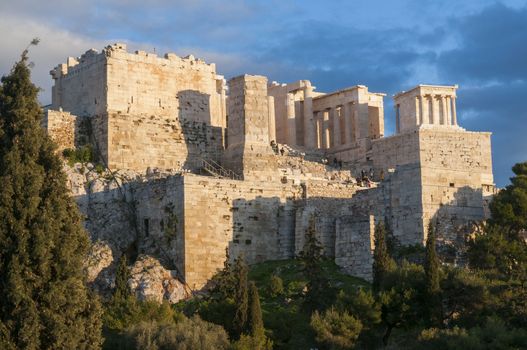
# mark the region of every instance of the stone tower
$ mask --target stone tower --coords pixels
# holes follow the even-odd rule
[[[229,90],[229,95],[227,103],[227,146],[224,159],[224,165],[246,178],[258,178],[269,180],[275,177],[277,168],[275,156],[270,145],[269,130],[269,105],[267,93],[267,78],[261,76],[243,75],[232,79],[228,82]]]

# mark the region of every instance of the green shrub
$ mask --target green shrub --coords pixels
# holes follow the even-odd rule
[[[362,330],[362,322],[345,311],[340,313],[333,307],[320,314],[316,310],[311,317],[311,325],[316,334],[316,341],[327,345],[331,348],[342,349],[352,349]]]
[[[104,174],[105,168],[102,164],[99,163],[95,165],[95,170],[100,176],[103,172]]]
[[[271,296],[275,297],[283,294],[284,292],[283,280],[279,277],[275,275],[271,275],[270,280],[269,287]]]
[[[136,349],[146,349],[150,350],[159,349],[189,350],[191,349],[214,350],[228,349],[230,345],[227,334],[221,326],[217,325],[202,320],[196,315],[191,318],[184,318],[176,323],[159,323],[155,321],[143,322],[131,327],[127,332],[130,339],[133,339]]]
[[[92,146],[88,144],[80,147],[81,148],[69,149],[64,149],[62,153],[64,158],[68,161],[68,164],[72,165],[76,163],[85,163],[94,161],[94,154]]]

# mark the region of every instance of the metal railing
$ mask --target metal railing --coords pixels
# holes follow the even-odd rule
[[[210,174],[217,177],[222,178],[227,178],[235,180],[242,180],[242,176],[239,175],[233,171],[229,169],[224,168],[218,163],[213,160],[209,159],[210,160],[201,159],[202,165],[201,163],[201,168],[206,171]]]

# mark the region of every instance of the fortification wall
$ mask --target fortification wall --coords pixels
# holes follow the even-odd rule
[[[186,175],[184,179],[184,207],[185,265],[184,269],[187,283],[198,288],[205,284],[215,272],[223,267],[227,247],[232,258],[243,254],[248,263],[253,263],[292,257],[293,248],[291,244],[292,232],[294,228],[294,200],[300,198],[300,186],[261,183],[261,181],[241,181]]]
[[[344,272],[348,273],[354,276],[363,278],[371,281],[372,277],[372,271],[374,244],[375,219],[373,215],[359,216],[348,216],[340,217],[337,221],[336,245],[335,261],[338,266],[342,268]]]
[[[228,101],[229,123],[227,130],[227,146],[224,157],[224,162],[227,167],[239,174],[243,174],[244,178],[258,178],[268,181],[274,181],[277,175],[277,159],[270,145],[269,132],[269,105],[267,93],[267,77],[244,75],[229,80],[229,97]]]
[[[472,221],[478,221],[485,218],[484,206],[484,197],[494,191],[491,154],[490,133],[482,132],[465,132],[446,127],[421,128],[419,135],[420,142],[419,147],[421,162],[423,217],[425,228],[431,219],[438,218],[445,227],[441,230],[445,240],[452,242],[464,238],[460,236],[459,227]]]
[[[106,57],[104,53],[98,53],[94,50],[90,50],[78,58],[69,57],[66,63],[61,64],[54,68],[50,73],[54,79],[55,83],[52,89],[52,109],[57,110],[61,108],[66,111],[78,116],[91,116],[105,113],[107,109],[106,89],[107,85],[107,72]]]
[[[225,128],[225,102],[225,86],[223,77],[216,74],[215,65],[196,59],[192,55],[182,58],[172,53],[166,54],[163,59],[155,54],[138,51],[134,53],[127,53],[125,44],[115,44],[105,48],[101,54],[91,49],[78,58],[69,57],[67,62],[56,67],[51,73],[55,81],[52,97],[52,109],[58,110],[61,106],[64,110],[80,116],[92,116],[115,112],[130,114],[151,114],[173,118],[183,118]],[[195,105],[195,100],[199,98],[199,106]]]
[[[111,169],[130,169],[142,171],[149,167],[153,168],[182,170],[186,169],[195,170],[201,167],[200,159],[212,159],[217,161],[220,157],[223,150],[222,129],[202,122],[156,115],[144,114],[132,114],[110,113],[107,118],[108,142],[108,164]]]
[[[127,114],[141,115],[146,114],[191,120],[225,128],[225,87],[223,77],[216,74],[215,65],[206,63],[190,55],[185,58],[181,58],[174,54],[166,54],[164,59],[155,54],[139,51],[134,54],[126,52],[126,47],[122,45],[107,49],[108,82],[108,112],[120,111]],[[196,100],[199,100],[196,107]]]
[[[386,171],[391,168],[395,168],[398,166],[410,164],[418,164],[420,161],[420,155],[419,148],[420,140],[418,132],[409,132],[379,139],[372,141],[372,145],[371,158],[373,162],[373,167],[379,172],[382,170]]]

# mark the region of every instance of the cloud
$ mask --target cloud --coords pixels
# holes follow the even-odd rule
[[[467,82],[510,81],[521,79],[527,79],[527,7],[516,9],[510,8],[500,4],[495,4],[484,9],[480,13],[453,21],[450,25],[454,27],[459,37],[460,43],[459,48],[444,52],[440,55],[437,63],[444,75],[460,78]]]
[[[50,26],[27,19],[9,17],[4,15],[0,15],[0,32],[4,33],[2,41],[3,54],[0,57],[0,74],[4,75],[8,74],[14,64],[20,57],[20,55],[24,49],[34,37],[39,37],[41,41],[38,46],[30,48],[29,58],[34,64],[32,71],[32,79],[36,85],[43,89],[40,94],[41,102],[45,104],[50,103],[51,99],[51,90],[52,80],[48,72],[58,64],[64,62],[68,56],[77,56],[84,52],[90,48],[96,48],[100,49],[104,46],[103,42],[86,37],[74,34],[68,31]]]
[[[474,14],[448,22],[449,28],[457,36],[458,44],[456,48],[442,52],[437,58],[436,65],[440,76],[456,80],[460,85],[458,103],[461,124],[469,130],[493,131],[492,144],[495,179],[499,186],[505,186],[512,173],[510,169],[515,162],[527,161],[527,110],[524,106],[524,101],[527,94],[527,7],[516,3],[514,8],[495,3]]]

